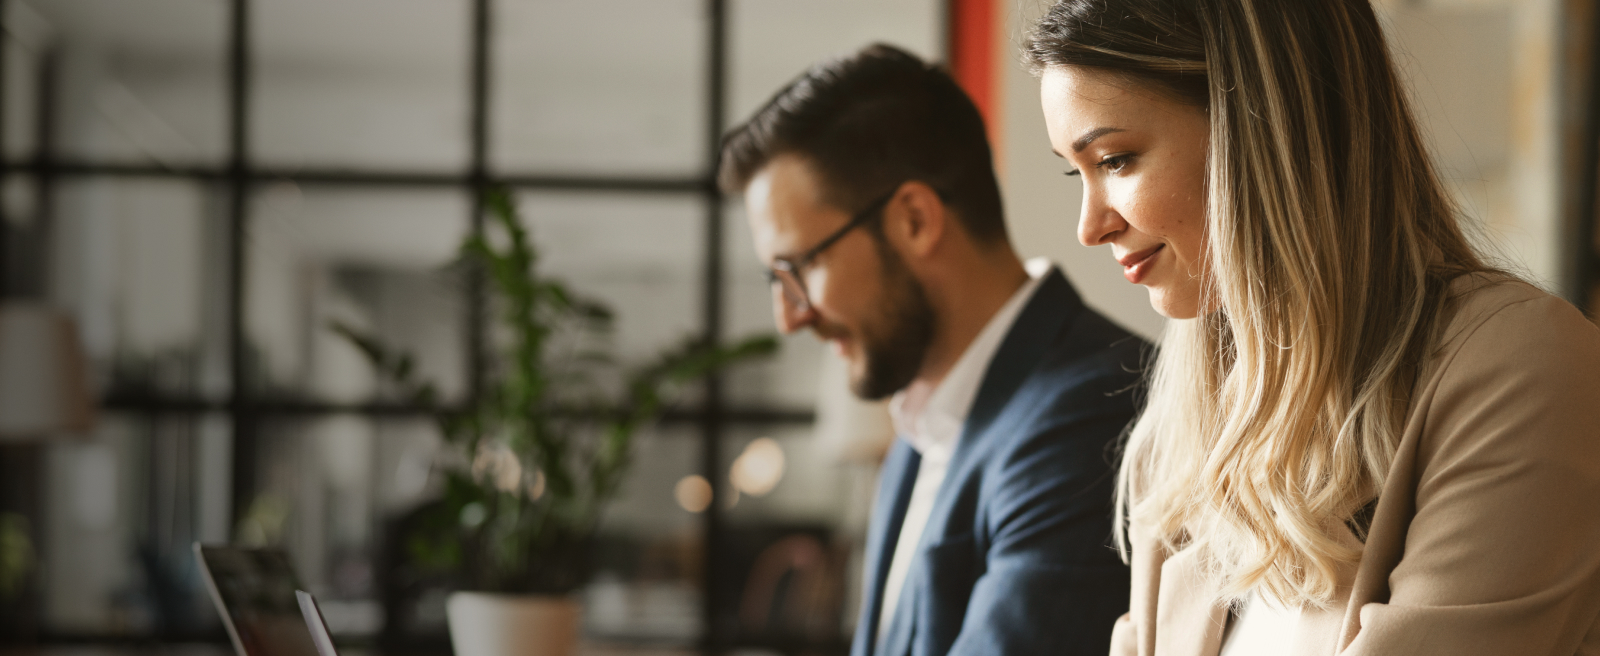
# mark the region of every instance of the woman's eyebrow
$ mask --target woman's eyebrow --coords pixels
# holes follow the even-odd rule
[[[1107,134],[1127,131],[1125,129],[1113,127],[1097,127],[1086,132],[1071,144],[1074,153],[1082,151],[1095,140]]]

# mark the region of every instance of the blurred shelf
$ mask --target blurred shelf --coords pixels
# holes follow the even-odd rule
[[[257,182],[289,181],[308,184],[417,187],[438,186],[469,186],[481,181],[468,173],[436,173],[374,169],[250,167],[243,172],[244,177]],[[710,193],[715,190],[715,180],[700,176],[563,175],[506,174],[490,176],[482,181],[518,188],[587,191]],[[32,161],[9,161],[0,166],[4,173],[50,174],[63,176],[152,177],[181,178],[222,181],[232,178],[234,171],[226,166],[207,165],[111,163],[55,160],[43,164]]]
[[[386,402],[346,403],[325,401],[260,399],[249,401],[248,410],[259,415],[291,415],[358,414],[380,416],[427,416],[431,411],[406,404]],[[229,400],[157,395],[112,395],[101,400],[101,407],[108,411],[159,414],[185,414],[225,412],[235,409]],[[722,408],[720,415],[724,421],[741,424],[784,425],[809,424],[815,420],[815,412],[803,409],[748,406]],[[668,424],[697,423],[706,420],[706,410],[700,407],[670,409],[662,414],[661,421]],[[596,413],[583,413],[596,417]]]

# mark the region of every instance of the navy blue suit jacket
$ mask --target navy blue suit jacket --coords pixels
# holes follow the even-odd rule
[[[1107,654],[1114,620],[1129,608],[1129,571],[1110,546],[1115,447],[1120,434],[1135,416],[1139,365],[1147,343],[1085,306],[1059,270],[1051,271],[1021,312],[988,367],[956,447],[881,646],[876,643],[885,582],[921,457],[903,440],[897,440],[886,458],[866,547],[865,592],[851,656]]]

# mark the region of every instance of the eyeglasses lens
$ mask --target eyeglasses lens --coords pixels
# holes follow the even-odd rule
[[[781,290],[785,301],[795,308],[803,310],[809,307],[809,302],[806,291],[797,276],[791,271],[784,269],[779,269],[774,272],[776,281]]]

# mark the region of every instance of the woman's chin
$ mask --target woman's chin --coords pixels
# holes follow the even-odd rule
[[[1192,319],[1198,316],[1198,299],[1186,294],[1174,294],[1173,291],[1160,286],[1147,286],[1151,305],[1156,312],[1169,319]]]

